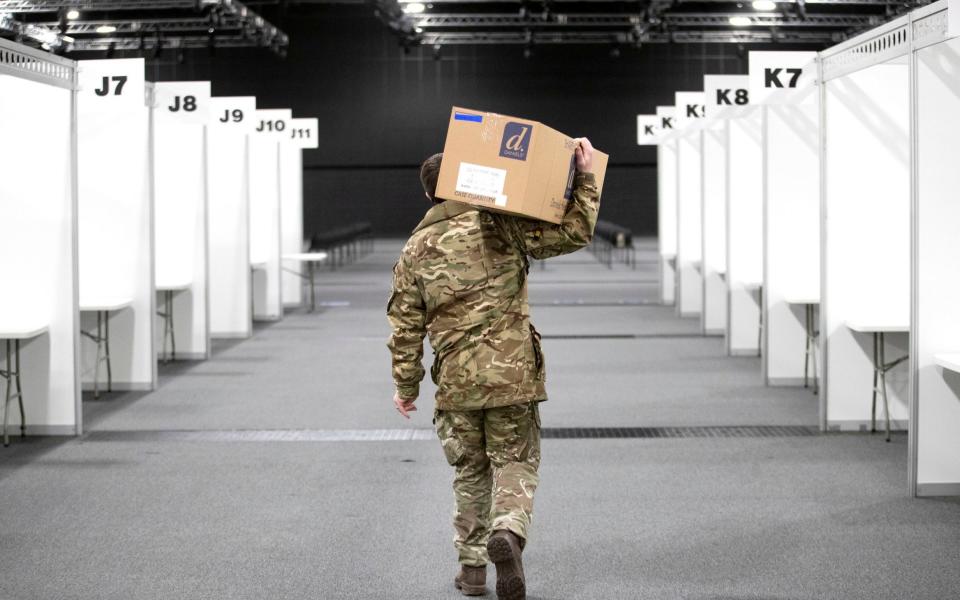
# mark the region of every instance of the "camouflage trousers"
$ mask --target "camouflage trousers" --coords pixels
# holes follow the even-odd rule
[[[455,469],[453,486],[456,504],[454,513],[455,545],[462,565],[481,566],[487,564],[486,541],[493,530],[506,529],[516,533],[525,544],[533,506],[533,497],[539,481],[538,471],[540,460],[540,422],[538,402],[480,410],[462,411],[436,410],[434,421],[447,460]]]

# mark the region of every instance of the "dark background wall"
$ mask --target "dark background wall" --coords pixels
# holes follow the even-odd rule
[[[155,80],[211,79],[214,95],[256,95],[260,108],[292,108],[295,117],[319,117],[321,147],[304,153],[305,233],[310,233],[355,220],[371,220],[379,235],[401,235],[410,231],[428,207],[419,184],[417,167],[426,156],[442,150],[450,108],[454,105],[536,119],[570,135],[585,136],[612,157],[603,195],[602,217],[651,235],[656,231],[656,149],[636,146],[636,114],[653,112],[656,105],[672,105],[675,91],[700,89],[703,74],[745,73],[747,53],[733,44],[663,44],[623,49],[618,59],[610,56],[611,46],[538,46],[527,60],[519,46],[468,46],[443,48],[437,60],[431,47],[406,52],[366,7],[328,6],[321,14],[290,14],[281,25],[292,39],[287,59],[280,59],[265,49],[189,51],[180,62],[171,50],[149,63],[148,78]]]

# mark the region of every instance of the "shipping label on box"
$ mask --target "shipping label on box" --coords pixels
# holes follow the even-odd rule
[[[463,202],[502,212],[558,223],[562,220],[572,196],[575,167],[575,140],[536,121],[454,107],[451,113],[436,194],[438,198]],[[593,166],[598,188],[602,187],[608,156],[595,150]]]

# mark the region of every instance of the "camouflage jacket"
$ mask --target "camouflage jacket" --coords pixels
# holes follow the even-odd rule
[[[430,375],[438,387],[435,407],[441,410],[476,410],[546,399],[544,362],[538,335],[530,323],[526,279],[529,257],[540,259],[576,251],[591,242],[600,205],[593,174],[577,173],[572,200],[560,225],[485,211],[464,203],[449,201],[431,207],[406,244],[394,269],[393,288],[386,313],[393,330],[388,346],[392,353],[393,375],[400,398],[417,398],[423,374],[423,337],[428,334],[435,357]]]

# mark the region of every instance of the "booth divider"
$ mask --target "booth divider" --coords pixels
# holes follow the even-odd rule
[[[957,316],[960,303],[960,279],[956,276],[960,262],[960,204],[957,197],[960,183],[960,119],[955,118],[960,108],[960,35],[960,3],[937,2],[911,13],[914,29],[926,33],[914,36],[911,63],[913,70],[912,124],[914,132],[913,193],[912,300],[910,366],[912,377],[911,402],[910,491],[919,496],[960,496],[960,453],[957,433],[960,428],[960,322]],[[947,32],[947,17],[957,26]]]
[[[677,183],[677,158],[674,123],[675,107],[657,106],[656,111],[660,121],[660,132],[658,138],[657,153],[658,175],[658,258],[660,289],[660,302],[665,305],[674,305],[676,296],[676,285],[677,225],[676,221],[677,209],[676,187]]]
[[[727,350],[731,356],[750,356],[760,354],[760,307],[762,300],[762,250],[762,194],[761,113],[757,106],[748,106],[731,108],[731,117],[727,121],[727,255],[728,323]]]
[[[210,82],[157,82],[153,87],[155,218],[156,288],[166,296],[162,316],[166,330],[175,337],[176,349],[171,358],[204,359],[209,357],[210,345],[208,279],[206,126],[209,118],[210,102]],[[167,336],[163,336],[160,345],[160,355],[172,355],[165,351]]]
[[[9,412],[10,428],[18,433],[68,435],[82,433],[82,412],[79,379],[79,293],[77,253],[76,108],[76,62],[0,39],[0,127],[5,143],[0,144],[0,271],[5,292],[0,295],[0,356],[3,360],[0,403],[11,393],[23,394],[2,407]]]
[[[288,109],[259,110],[255,112],[256,125],[250,140],[250,259],[253,270],[253,320],[280,320],[283,315],[281,266],[282,242],[281,237],[280,144],[289,133],[288,128],[292,112]]]
[[[706,102],[710,114],[702,132],[702,250],[703,299],[702,332],[709,335],[725,335],[727,331],[727,242],[726,238],[727,180],[727,129],[726,120],[733,108],[748,103],[747,80],[746,76],[724,75],[709,75],[704,78]]]
[[[816,55],[811,52],[751,52],[750,71],[759,75],[770,69],[786,74],[776,86],[757,89],[757,96],[761,98],[763,125],[763,235],[764,347],[762,366],[765,382],[769,385],[792,385],[817,386],[818,352],[816,315],[820,299],[820,250],[819,103]],[[758,86],[768,84],[769,80],[758,76],[752,81]]]
[[[281,251],[283,255],[294,255],[304,251],[303,211],[303,171],[302,154],[303,148],[317,148],[318,126],[318,119],[300,118],[291,118],[280,147]],[[285,307],[300,306],[303,301],[302,287],[305,277],[301,261],[285,260],[283,264],[283,303]]]
[[[145,61],[141,58],[79,61],[78,66],[78,229],[81,327],[86,339],[82,345],[82,379],[86,389],[151,390],[156,386],[156,362],[153,342],[155,314],[153,225],[153,198],[151,186],[149,111],[145,101]]]
[[[705,116],[704,92],[677,92],[676,104],[679,114],[677,128],[677,250],[676,268],[678,284],[676,306],[678,315],[682,317],[699,317],[702,311],[703,285],[700,271],[702,258],[701,209],[701,159],[700,126]]]
[[[250,252],[250,138],[256,125],[256,97],[212,97],[207,136],[207,182],[208,212],[210,333],[212,338],[246,338],[252,334],[252,314]]]

